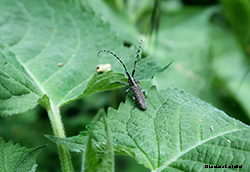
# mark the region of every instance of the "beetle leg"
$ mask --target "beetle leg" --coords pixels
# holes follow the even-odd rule
[[[132,89],[130,88],[125,91],[126,93]]]
[[[145,97],[147,97],[146,93],[145,95],[146,91],[142,91],[142,93],[143,93]]]
[[[136,105],[136,103],[134,103],[133,109],[135,109]]]
[[[133,109],[135,109],[136,105],[135,97],[133,95],[134,104]]]
[[[128,86],[129,86],[129,84],[118,81],[115,82],[118,83]]]

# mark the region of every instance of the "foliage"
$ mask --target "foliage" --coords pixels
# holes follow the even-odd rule
[[[240,170],[247,171],[250,162],[249,155],[249,127],[238,121],[229,117],[223,112],[215,108],[196,97],[186,93],[178,88],[158,91],[153,86],[148,92],[148,100],[149,109],[145,112],[138,109],[133,110],[132,106],[133,102],[128,100],[125,104],[121,104],[118,110],[110,109],[108,111],[109,116],[108,120],[112,132],[115,151],[118,154],[131,156],[148,168],[153,171],[183,170],[184,171],[188,170],[201,171],[206,170],[204,164],[225,166],[230,166],[236,164],[242,164],[243,168]],[[95,141],[95,147],[99,152],[103,152],[108,144],[104,128],[106,124],[103,122],[93,122],[91,126],[91,135]],[[80,152],[85,150],[80,146],[86,144],[86,136],[80,135],[69,138],[52,138],[51,140],[57,143],[63,144],[73,151]]]
[[[37,165],[35,162],[35,158],[39,152],[40,153],[46,146],[40,146],[32,149],[28,149],[24,147],[20,147],[20,145],[19,144],[13,145],[14,144],[10,141],[6,143],[1,137],[0,139],[0,153],[1,151],[0,157],[1,161],[0,162],[0,171],[13,171],[28,172],[26,171],[32,172],[36,170],[37,166]]]
[[[249,171],[249,127],[235,119],[228,117],[226,113],[250,124],[249,94],[250,87],[249,68],[249,36],[250,2],[246,0],[234,2],[221,0],[219,4],[211,6],[189,6],[179,1],[123,1],[115,0],[106,2],[99,0],[73,1],[1,0],[0,6],[0,112],[2,117],[0,121],[0,136],[31,146],[42,145],[48,141],[39,142],[31,136],[40,137],[45,133],[47,138],[57,144],[62,171],[107,171],[114,171],[114,153],[131,157],[151,171],[205,171],[205,165],[243,165],[239,170]],[[128,82],[123,67],[112,55],[104,53],[97,56],[97,52],[102,49],[107,49],[116,53],[126,65],[130,72],[133,68],[137,48],[140,38],[144,39],[142,55],[138,60],[135,75],[143,89],[147,89],[146,96],[148,108],[144,113],[136,106],[134,110],[131,94],[127,96],[125,104],[121,103],[118,109],[108,108],[107,117],[101,108],[119,105],[115,91],[103,92],[108,90],[123,87],[114,81]],[[11,141],[7,143],[0,138],[1,152],[10,151],[0,155],[2,161],[0,168],[10,172],[20,167],[20,171],[35,171],[36,167],[35,157],[45,146],[28,149],[15,145]],[[112,70],[99,75],[94,71],[97,65],[110,63]],[[48,121],[40,117],[46,113],[49,118],[53,135],[47,129]],[[33,123],[37,125],[38,136],[30,131]],[[23,120],[22,130],[16,128],[18,118]],[[25,135],[26,138],[10,137],[12,131],[18,135]],[[72,160],[69,151],[78,153]],[[11,161],[17,164],[6,169]],[[69,128],[80,127],[71,133]],[[86,124],[89,124],[88,131],[83,131]],[[223,111],[217,109],[205,101],[209,102]],[[97,111],[96,119],[92,120],[93,116]],[[52,171],[59,171],[59,165]],[[68,135],[73,137],[66,137],[65,128]],[[41,107],[36,105],[42,105],[46,112]],[[14,122],[7,121],[12,118]],[[167,67],[172,60],[172,65]],[[26,165],[23,160],[28,160]],[[30,115],[22,118],[26,114]]]

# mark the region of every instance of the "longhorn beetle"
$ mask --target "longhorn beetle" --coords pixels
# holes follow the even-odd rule
[[[129,84],[118,81],[115,82],[128,86],[132,86],[130,88],[125,91],[128,92],[130,90],[132,90],[134,95],[134,97],[137,101],[141,109],[144,111],[147,109],[147,105],[146,100],[144,94],[145,92],[141,90],[141,88],[139,84],[137,84],[138,80],[134,78],[135,71],[137,60],[139,56],[141,49],[142,39],[140,42],[139,48],[137,53],[135,63],[134,61],[134,66],[131,77],[130,74],[128,72],[126,67],[122,61],[116,54],[111,51],[107,50],[101,50],[96,54],[98,55],[102,52],[107,52],[111,54],[117,58],[123,66],[125,70],[126,74],[128,77],[128,83]],[[134,103],[134,107],[135,109],[135,105]]]

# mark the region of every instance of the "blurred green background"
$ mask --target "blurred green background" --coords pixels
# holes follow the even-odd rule
[[[144,90],[149,89],[152,85],[156,85],[158,89],[177,86],[193,94],[210,103],[214,106],[226,112],[228,115],[240,120],[246,124],[250,124],[250,86],[249,61],[250,47],[249,43],[250,31],[250,0],[244,0],[231,1],[225,0],[218,1],[214,0],[146,0],[142,1],[130,0],[85,0],[81,2],[85,8],[92,11],[104,21],[110,24],[110,28],[119,39],[124,40],[124,46],[139,45],[140,38],[144,36],[143,52],[142,57],[148,56],[153,60],[157,61],[162,66],[167,65],[169,61],[174,60],[173,64],[164,72],[154,77],[154,79],[149,81],[144,81],[141,85]],[[44,134],[53,134],[47,114],[43,107],[39,106],[34,109],[24,114],[11,116],[6,118],[0,118],[0,134],[6,141],[11,140],[22,145],[30,148],[40,145],[47,144],[48,146],[37,158],[38,167],[37,172],[57,171],[61,171],[56,145],[45,138]],[[98,93],[80,99],[64,106],[61,110],[62,118],[67,136],[73,136],[84,130],[91,121],[99,109],[111,107],[117,108],[120,102],[125,100],[125,88]],[[123,156],[116,156],[116,171],[123,172],[150,171],[138,164],[131,158]],[[76,172],[80,170],[81,162],[81,155],[72,152],[72,157]]]

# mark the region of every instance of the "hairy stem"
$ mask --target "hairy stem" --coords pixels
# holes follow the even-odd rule
[[[50,105],[46,107],[48,111],[49,118],[51,122],[52,127],[54,135],[57,137],[65,138],[66,137],[65,134],[62,121],[61,118],[59,108],[55,107],[51,101],[50,104]],[[59,155],[61,163],[61,167],[63,172],[72,172],[74,171],[71,160],[69,151],[65,146],[58,144],[57,144]]]

